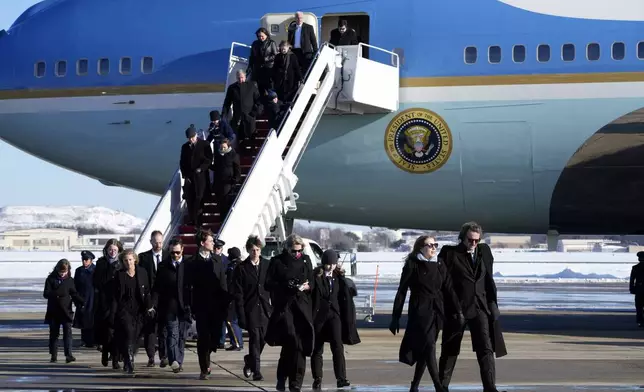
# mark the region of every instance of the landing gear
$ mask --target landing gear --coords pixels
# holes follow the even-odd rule
[[[560,233],[556,230],[549,230],[547,233],[547,241],[548,251],[554,252],[558,250],[559,234]]]

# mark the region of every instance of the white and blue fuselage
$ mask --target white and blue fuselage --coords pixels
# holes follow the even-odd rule
[[[456,229],[466,220],[477,220],[489,231],[508,232],[613,233],[638,234],[644,220],[644,115],[644,26],[644,8],[636,1],[623,0],[621,6],[605,0],[570,1],[504,0],[377,0],[345,3],[328,0],[309,0],[303,10],[318,16],[359,13],[369,15],[369,44],[397,52],[401,59],[400,111],[412,108],[428,109],[441,116],[451,131],[451,153],[442,167],[429,173],[409,173],[393,163],[387,152],[385,140],[388,125],[399,113],[323,117],[297,169],[299,201],[294,217],[373,226]],[[302,1],[246,2],[242,7],[234,2],[155,0],[45,0],[26,11],[9,30],[0,32],[0,138],[42,159],[108,183],[158,194],[163,193],[176,166],[185,128],[191,123],[207,125],[209,111],[222,105],[231,41],[250,43],[263,15],[296,11]]]

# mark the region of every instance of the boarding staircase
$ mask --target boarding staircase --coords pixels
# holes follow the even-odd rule
[[[381,105],[370,96],[367,102],[346,102],[355,98],[350,95],[352,90],[360,87],[355,80],[350,88],[337,78],[343,74],[340,70],[346,62],[346,53],[325,43],[316,54],[301,86],[278,129],[269,129],[267,120],[261,117],[257,119],[254,139],[240,144],[236,152],[240,155],[242,182],[234,192],[234,202],[226,215],[222,216],[219,212],[214,194],[206,194],[202,217],[202,228],[211,230],[226,243],[226,248],[237,247],[245,254],[244,245],[249,235],[256,235],[263,239],[270,236],[283,240],[287,236],[284,215],[295,210],[298,196],[294,191],[298,179],[294,172],[331,98],[335,100],[334,112],[355,113],[388,113],[398,109],[398,70],[396,57],[395,74],[395,97],[383,98]],[[149,240],[152,231],[161,230],[164,234],[164,248],[171,238],[181,238],[184,244],[184,254],[195,254],[198,246],[195,236],[198,228],[187,224],[187,208],[182,192],[183,180],[177,170],[149,220],[135,247],[136,253],[150,249]],[[247,44],[233,43],[231,47],[227,85],[233,84],[237,69],[246,69],[248,62],[247,58],[234,54],[237,48],[251,49]],[[372,79],[370,84],[378,86],[378,79]],[[355,75],[357,68],[350,71]],[[361,50],[356,44],[356,52]]]

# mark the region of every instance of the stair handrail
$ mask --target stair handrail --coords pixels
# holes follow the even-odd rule
[[[239,197],[247,186],[249,181],[244,181],[239,189],[235,198],[227,214],[219,228],[218,234],[221,234],[221,231],[228,221],[231,215],[231,211],[236,207]],[[248,179],[252,174],[255,169],[255,162],[254,161],[246,177]],[[263,143],[258,152],[256,156],[259,157],[262,153],[267,143]],[[276,130],[271,130],[267,136],[267,141],[271,135],[276,134]]]
[[[335,49],[335,46],[328,42],[324,42],[319,48],[312,60],[310,65],[306,72],[301,84],[298,89],[287,111],[283,117],[277,129],[281,130],[291,113],[294,105],[297,100],[301,94],[303,90],[303,86],[306,82],[311,72],[319,57],[322,50],[325,46],[329,46],[331,48]]]
[[[278,137],[283,150],[285,149],[293,133],[295,132],[299,118],[304,112],[308,104],[308,100],[302,100],[302,94],[308,93],[312,98],[317,92],[316,84],[324,71],[324,69],[315,68],[321,59],[320,55],[329,49],[335,51],[330,45],[323,45],[318,56],[316,56],[312,64],[307,77],[303,84],[301,85],[295,100],[282,124],[280,125]],[[311,83],[315,83],[316,85],[312,85]],[[294,112],[296,117],[293,117]]]
[[[160,198],[138,239],[134,247],[134,252],[140,253],[141,248],[149,239],[152,232],[156,229],[153,229],[153,225],[156,224],[155,219],[161,212],[162,207],[165,203],[167,199],[173,197],[173,189],[175,188],[177,180],[181,181],[181,177],[180,170],[177,170],[168,184],[164,193]],[[170,206],[171,216],[170,223],[172,223],[173,212],[176,211],[172,205],[172,200],[170,200]],[[180,201],[182,200],[182,191],[180,188]],[[168,238],[168,233],[164,232],[164,237]],[[181,211],[181,201],[178,210]]]

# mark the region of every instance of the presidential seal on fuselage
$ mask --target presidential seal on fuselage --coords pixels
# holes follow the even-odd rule
[[[429,110],[420,108],[411,108],[398,113],[391,121],[386,128],[384,145],[387,155],[394,164],[401,169],[413,173],[427,173],[435,171],[444,165],[450,157],[452,149],[452,137],[450,129],[444,119],[437,114]]]

